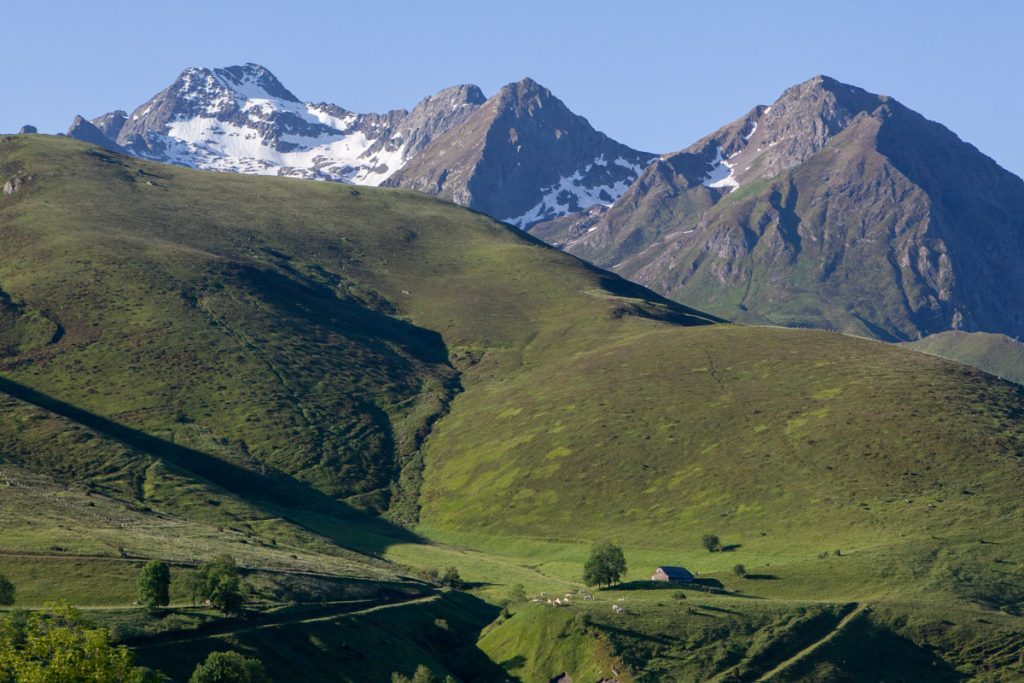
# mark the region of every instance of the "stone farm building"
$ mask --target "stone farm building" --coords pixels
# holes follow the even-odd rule
[[[677,583],[685,583],[692,582],[694,578],[693,574],[683,567],[665,566],[657,567],[651,578],[652,581],[659,581]]]

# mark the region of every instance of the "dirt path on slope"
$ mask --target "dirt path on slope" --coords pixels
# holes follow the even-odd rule
[[[802,661],[830,642],[842,632],[848,624],[858,617],[868,608],[862,604],[857,606],[837,623],[834,629],[817,641],[799,651],[791,657],[783,661],[757,679],[758,683],[771,681],[776,676]]]
[[[165,633],[127,641],[126,644],[133,649],[144,649],[150,647],[182,644],[220,636],[244,634],[266,629],[328,621],[344,617],[353,617],[384,610],[436,601],[439,597],[437,594],[398,601],[375,601],[374,604],[357,609],[351,609],[367,602],[351,603],[325,614],[321,613],[316,616],[297,614],[282,615],[278,618],[270,618],[257,624],[234,621],[228,623],[214,624],[207,628],[202,628],[183,636],[179,633]]]

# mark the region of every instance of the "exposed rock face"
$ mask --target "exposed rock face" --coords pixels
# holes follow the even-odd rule
[[[487,101],[460,126],[437,138],[416,158],[384,184],[414,189],[444,197],[521,227],[600,204],[611,204],[640,173],[654,155],[633,150],[594,130],[584,118],[574,114],[547,89],[528,78],[508,85]]]
[[[460,125],[485,102],[486,98],[480,89],[474,85],[457,85],[440,91],[434,95],[425,98],[406,116],[402,119],[397,128],[397,134],[404,144],[407,151],[407,158],[412,158],[425,148],[436,136]]]
[[[21,190],[26,185],[33,180],[33,176],[18,175],[6,181],[0,190],[5,195],[12,195]]]
[[[664,156],[650,166],[613,207],[534,226],[532,233],[675,299],[732,319],[836,329],[891,340],[906,340],[949,329],[982,330],[1020,336],[1024,330],[1024,183],[948,130],[893,101],[821,76],[787,90],[771,107],[761,107],[680,152]]]
[[[118,110],[105,114],[91,121],[91,122],[105,137],[112,141],[116,141],[119,136],[122,129],[128,120],[128,116],[126,112],[122,110]]]
[[[117,152],[124,152],[125,150],[107,136],[95,125],[80,115],[77,115],[67,132],[67,136]]]
[[[19,134],[38,134],[38,129],[34,126],[30,124],[26,124],[19,129]]]

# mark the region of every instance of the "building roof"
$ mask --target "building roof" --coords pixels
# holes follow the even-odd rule
[[[661,571],[670,578],[685,579],[693,579],[693,574],[683,567],[671,566],[659,566],[656,571]]]

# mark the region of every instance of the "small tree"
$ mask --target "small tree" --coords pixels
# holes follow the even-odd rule
[[[461,589],[464,584],[456,567],[448,567],[440,580],[442,585],[455,589]]]
[[[702,546],[709,552],[717,552],[721,550],[721,543],[719,537],[713,534],[705,534],[702,538]]]
[[[0,573],[0,605],[13,605],[15,601],[15,585],[5,576]]]
[[[148,608],[163,607],[169,605],[169,596],[170,574],[169,566],[164,562],[157,560],[152,560],[143,567],[138,579],[139,602]]]
[[[197,666],[189,680],[189,683],[272,683],[263,665],[259,660],[245,657],[238,652],[212,652],[204,662]]]
[[[743,564],[736,564],[733,568],[733,572],[737,577],[742,578],[746,576],[747,572]]]
[[[626,561],[621,548],[606,542],[594,547],[591,554],[584,567],[584,582],[589,586],[597,585],[599,587],[616,583],[627,573]]]

